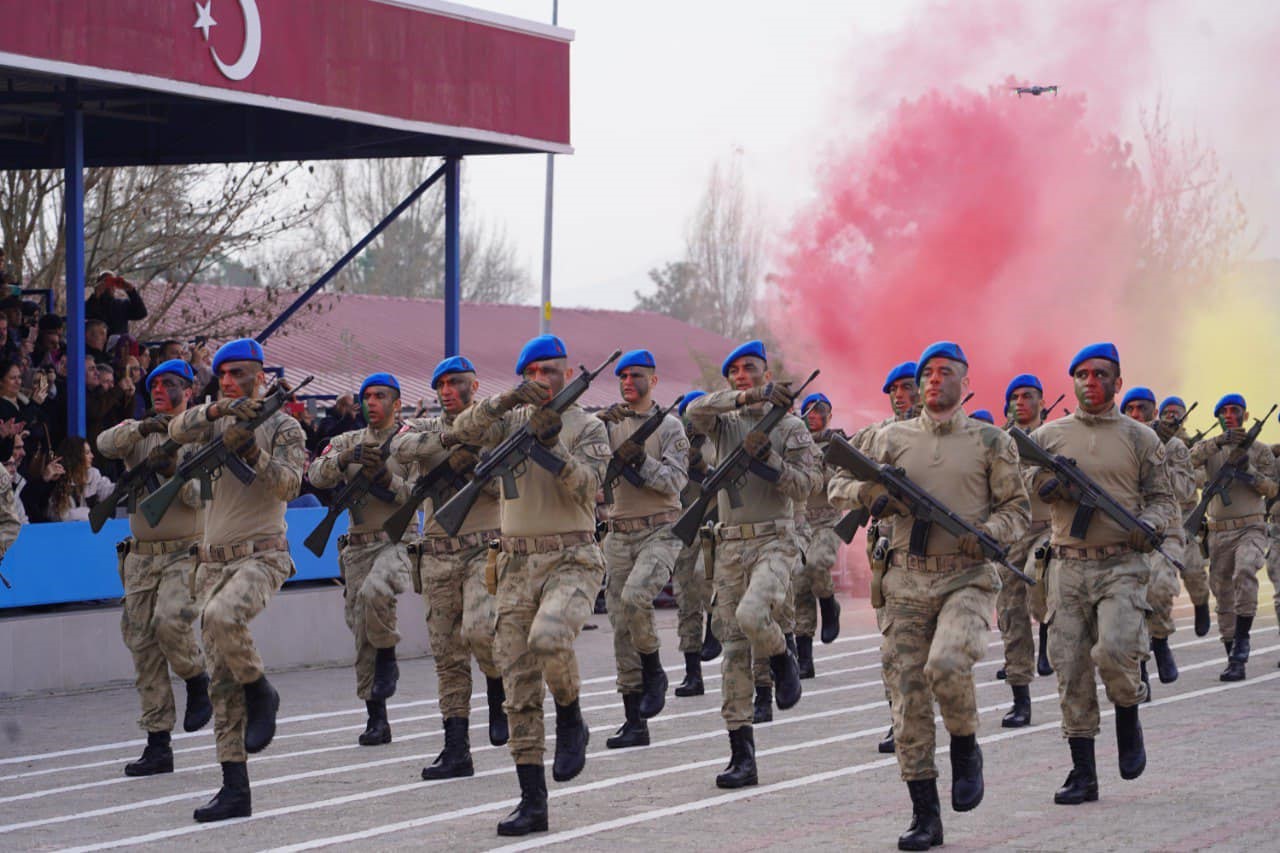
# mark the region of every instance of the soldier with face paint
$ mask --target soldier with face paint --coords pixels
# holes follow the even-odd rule
[[[400,386],[397,378],[387,373],[374,373],[364,380],[358,393],[367,427],[335,436],[307,471],[308,480],[318,489],[333,489],[363,472],[373,483],[357,517],[351,517],[347,533],[338,538],[339,566],[344,580],[345,619],[355,638],[357,697],[365,702],[368,716],[366,729],[357,740],[361,746],[388,744],[392,738],[385,702],[396,693],[398,670],[395,653],[400,636],[396,618],[397,597],[408,588],[410,565],[405,541],[392,542],[381,525],[397,508],[397,504],[407,496],[406,466],[390,456],[390,441],[400,428]]]
[[[1194,631],[1197,637],[1207,635],[1211,627],[1209,603],[1210,593],[1206,565],[1196,537],[1181,531],[1182,522],[1195,508],[1198,502],[1197,492],[1202,483],[1203,474],[1191,466],[1189,449],[1179,464],[1183,475],[1192,478],[1189,492],[1184,486],[1180,492],[1177,483],[1172,482],[1174,474],[1171,469],[1171,486],[1181,495],[1180,499],[1178,525],[1182,539],[1181,550],[1171,552],[1182,564],[1180,575],[1194,608]],[[1188,410],[1181,399],[1173,395],[1160,402],[1158,417],[1153,427],[1168,449],[1175,438],[1186,448],[1189,438],[1182,423]],[[1164,547],[1169,551],[1171,542]]]
[[[814,678],[813,639],[818,627],[819,610],[822,618],[821,640],[825,645],[834,642],[839,634],[840,605],[836,598],[832,573],[842,543],[833,526],[839,519],[839,511],[828,502],[827,485],[835,470],[822,466],[821,460],[827,445],[835,433],[830,427],[832,408],[830,400],[824,394],[811,394],[802,402],[800,411],[813,438],[817,456],[823,475],[822,481],[797,516],[797,532],[800,539],[801,559],[794,583],[794,595],[796,607],[796,641],[801,678]]]
[[[1218,495],[1209,505],[1207,515],[1210,584],[1216,601],[1219,631],[1228,657],[1227,668],[1219,675],[1222,681],[1243,681],[1250,652],[1250,633],[1257,606],[1258,588],[1257,575],[1265,563],[1267,547],[1266,502],[1277,497],[1277,469],[1274,455],[1267,445],[1255,441],[1248,449],[1246,472],[1252,481],[1235,480],[1228,489],[1229,506]],[[1249,415],[1243,395],[1231,393],[1221,398],[1213,410],[1222,425],[1222,433],[1214,439],[1200,442],[1191,450],[1191,465],[1203,469],[1206,482],[1210,482],[1246,436]]]

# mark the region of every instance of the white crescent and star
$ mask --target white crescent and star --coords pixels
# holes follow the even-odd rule
[[[251,74],[259,59],[261,47],[261,22],[256,0],[238,0],[245,23],[245,34],[243,47],[240,56],[234,63],[227,64],[219,56],[215,47],[210,46],[210,53],[215,64],[221,73],[229,79],[235,81],[243,80]],[[208,0],[204,3],[195,0],[197,20],[193,28],[201,30],[206,42],[209,42],[209,29],[218,25],[212,16],[213,0]]]

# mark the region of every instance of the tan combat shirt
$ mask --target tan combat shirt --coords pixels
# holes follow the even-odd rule
[[[199,497],[199,483],[194,481],[187,484],[156,527],[152,528],[143,515],[135,509],[129,513],[130,529],[134,540],[146,542],[182,540],[200,541],[203,531],[203,509]],[[107,458],[122,460],[129,469],[145,462],[151,450],[162,445],[169,437],[164,434],[140,435],[140,421],[127,420],[99,434],[97,441],[99,452]],[[194,452],[195,448],[186,447],[179,450],[179,461]],[[162,484],[167,478],[157,477]]]
[[[1221,496],[1215,497],[1208,506],[1206,515],[1210,520],[1221,521],[1266,513],[1266,499],[1247,483],[1236,480],[1226,489],[1232,503],[1228,506],[1223,504]],[[1235,448],[1230,445],[1220,448],[1214,440],[1207,439],[1198,443],[1190,454],[1190,463],[1205,472],[1205,485],[1211,482]],[[1277,471],[1275,457],[1267,445],[1255,441],[1248,451],[1249,471],[1256,478],[1277,482]]]
[[[375,430],[369,426],[335,436],[321,454],[308,467],[306,475],[311,484],[320,489],[332,489],[353,479],[361,471],[361,465],[355,463],[349,464],[344,472],[338,464],[338,456],[343,452],[362,444],[383,445],[400,430],[400,424],[393,424],[385,429]],[[408,498],[408,488],[406,484],[407,467],[395,459],[390,448],[385,455],[386,467],[391,475],[391,483],[385,488],[395,496],[392,502],[385,501],[371,493],[367,493],[363,504],[359,509],[360,521],[350,517],[348,531],[359,533],[373,533],[381,530],[383,523],[399,508],[399,503]],[[410,533],[406,527],[406,538]]]
[[[19,513],[18,499],[15,493],[13,479],[4,465],[0,465],[0,558],[2,558],[9,548],[14,544],[21,530],[21,517]]]
[[[646,455],[638,470],[644,483],[642,487],[635,486],[623,476],[613,485],[614,502],[608,514],[609,519],[636,519],[679,510],[681,493],[687,484],[690,444],[679,419],[668,414],[659,427],[644,443]],[[612,450],[616,451],[652,414],[656,404],[652,404],[647,411],[635,413],[616,423],[605,424]]]
[[[1051,519],[1051,505],[1040,498],[1036,489],[1028,487],[1028,493],[1031,509],[1031,523],[1034,525],[1038,523],[1048,523]],[[1009,429],[1022,429],[1029,434],[1034,432],[1044,422],[1038,421],[1029,430],[1013,424]],[[1024,481],[1030,487],[1030,481],[1024,474]]]
[[[440,440],[442,433],[452,428],[457,416],[445,415],[414,419],[407,423],[408,429],[397,438],[393,446],[396,457],[402,464],[416,463],[415,477],[424,476],[449,456],[453,449],[444,447]],[[472,533],[499,531],[500,525],[499,486],[492,481],[480,494],[458,531],[458,537]],[[434,513],[437,509],[429,498],[423,505],[427,520],[424,536],[436,538],[448,538],[448,533],[434,520]],[[500,425],[495,425],[477,445],[483,448],[491,447],[502,440]],[[421,454],[429,454],[423,462]]]
[[[827,466],[823,461],[826,449],[836,431],[825,429],[817,433],[811,433],[814,440],[815,456],[821,476],[816,489],[810,495],[805,506],[805,511],[810,514],[823,512],[834,508],[827,497],[827,489],[831,479],[837,471],[836,467]]]

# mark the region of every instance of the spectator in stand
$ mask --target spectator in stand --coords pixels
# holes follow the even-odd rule
[[[346,394],[337,398],[334,405],[320,422],[317,427],[317,445],[322,447],[334,436],[364,427],[363,418],[359,416],[353,394]]]
[[[15,422],[24,424],[28,430],[43,428],[48,420],[44,406],[48,398],[48,377],[46,373],[38,371],[33,374],[32,394],[28,395],[23,393],[23,373],[20,365],[16,362],[0,362],[0,422],[6,423]]]
[[[147,315],[147,310],[135,286],[109,269],[99,273],[96,286],[86,302],[85,309],[86,318],[101,320],[106,324],[109,334],[124,334],[129,332],[129,322],[144,319]]]
[[[113,483],[92,465],[92,452],[89,444],[83,437],[69,436],[60,443],[55,455],[38,454],[29,469],[33,476],[23,489],[22,500],[28,516],[32,522],[58,521],[87,521],[89,510],[96,502],[108,496],[113,488]]]
[[[126,417],[136,420],[142,420],[150,406],[150,402],[144,380],[145,375],[142,369],[139,358],[135,356],[128,356],[124,359],[117,378],[117,384],[124,393],[126,401]]]
[[[2,312],[0,316],[0,359],[11,362],[18,361],[22,353],[22,341],[17,329],[10,327],[7,312]]]
[[[59,315],[48,314],[41,317],[38,322],[38,336],[32,352],[32,365],[36,367],[51,366],[56,366],[60,358],[64,356],[66,349],[63,337],[64,321]]]
[[[86,433],[97,467],[110,475],[118,477],[122,470],[120,461],[108,459],[97,452],[96,439],[102,431],[119,423],[126,418],[132,395],[132,388],[126,398],[125,390],[116,386],[114,369],[108,364],[98,364],[95,369],[97,380],[97,385],[86,390]]]
[[[107,325],[104,321],[97,319],[86,320],[85,329],[85,349],[86,355],[91,356],[98,362],[109,362],[111,359],[108,353],[108,337]]]
[[[20,432],[13,435],[11,439],[0,439],[0,457],[4,457],[3,463],[10,476],[13,486],[14,495],[18,498],[16,508],[19,520],[24,525],[28,524],[29,520],[21,500],[21,496],[27,482],[25,475],[25,432]]]

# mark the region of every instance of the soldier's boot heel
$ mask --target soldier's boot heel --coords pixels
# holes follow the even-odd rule
[[[1037,661],[1037,673],[1042,677],[1047,677],[1054,674],[1054,670],[1049,661],[1048,652],[1048,624],[1041,623],[1039,626],[1039,645]]]
[[[184,714],[183,727],[185,732],[193,732],[200,729],[209,722],[213,714],[213,709],[209,694],[210,679],[207,673],[201,672],[196,676],[185,680],[186,690],[186,705]]]
[[[368,700],[366,704],[368,718],[365,731],[358,736],[358,744],[362,746],[384,745],[390,743],[392,738],[385,702],[380,700]]]
[[[832,643],[839,637],[841,606],[833,594],[832,596],[817,599],[821,615],[821,632],[820,639],[823,645]]]
[[[1119,768],[1122,779],[1129,780],[1135,779],[1142,775],[1146,765],[1146,757],[1143,733],[1139,719],[1138,706],[1117,706],[1115,717],[1117,739]]]
[[[252,816],[250,788],[246,762],[221,762],[223,783],[221,788],[209,802],[194,811],[193,816],[197,822],[213,822],[235,818]]]
[[[1031,722],[1031,703],[1028,685],[1011,685],[1013,697],[1013,705],[1011,709],[1002,719],[1001,725],[1005,728],[1019,728],[1028,726]]]
[[[504,746],[509,741],[509,727],[508,718],[504,710],[505,694],[502,678],[490,678],[486,677],[487,702],[489,714],[488,721],[488,735],[491,746]]]
[[[444,747],[433,763],[423,769],[421,775],[424,780],[432,780],[470,777],[474,775],[473,764],[469,749],[469,719],[462,717],[451,717],[443,720],[444,736]]]
[[[708,662],[714,659],[720,655],[722,651],[722,645],[715,635],[712,626],[712,619],[709,613],[706,618],[706,625],[703,645],[700,654],[702,662]]]
[[[521,798],[515,809],[497,825],[498,836],[521,836],[536,832],[544,832],[548,830],[548,799],[544,765],[540,764],[517,764],[516,769],[521,791]]]
[[[606,740],[606,747],[610,749],[616,749],[640,746],[646,746],[650,744],[650,737],[647,724],[639,710],[640,694],[623,694],[625,721],[615,734]]]
[[[589,730],[581,714],[579,700],[575,700],[565,707],[556,702],[556,743],[553,764],[553,779],[558,782],[568,781],[576,777],[585,766],[586,750],[589,740]]]
[[[1178,668],[1167,638],[1151,638],[1151,649],[1156,662],[1159,681],[1166,684],[1175,682],[1179,676]]]
[[[753,710],[753,724],[771,722],[773,718],[773,692],[771,687],[765,686],[756,686]]]
[[[263,675],[256,681],[243,686],[246,706],[246,719],[244,739],[245,751],[251,754],[262,751],[272,742],[276,729],[276,722],[280,701],[279,694]]]
[[[800,635],[796,635],[797,659],[799,678],[804,679],[812,679],[816,675],[813,657],[813,638]]]
[[[911,823],[907,831],[898,838],[898,850],[921,851],[943,844],[943,828],[940,814],[941,810],[936,779],[910,781],[907,784],[913,808]]]
[[[1068,739],[1072,757],[1073,766],[1064,784],[1054,795],[1054,803],[1065,805],[1078,805],[1085,802],[1095,802],[1098,798],[1098,787],[1095,758],[1094,739],[1090,738],[1073,737]]]
[[[896,752],[896,744],[894,736],[894,731],[891,725],[884,739],[880,741],[877,747],[879,753],[884,754],[892,754]]]
[[[371,690],[371,698],[384,701],[394,696],[397,688],[399,673],[395,646],[377,649],[375,656],[374,669],[374,678]]]
[[[952,772],[952,781],[951,798],[953,811],[961,812],[973,810],[982,802],[984,795],[983,756],[974,734],[963,736],[951,735],[950,757]]]
[[[679,698],[704,695],[705,691],[701,668],[701,656],[697,653],[685,653],[685,677],[681,684],[675,688],[674,695]]]
[[[1196,636],[1201,637],[1206,636],[1209,632],[1211,628],[1211,618],[1209,604],[1207,603],[1194,605],[1194,632]]]
[[[174,772],[174,764],[170,733],[166,731],[148,733],[147,744],[139,760],[125,765],[124,772],[126,776],[139,777]]]
[[[996,671],[995,676],[997,680],[1007,680],[1007,671],[1006,667],[1001,667]]]
[[[642,669],[642,689],[638,706],[641,718],[648,719],[659,714],[665,706],[666,692],[670,683],[662,665],[659,651],[640,654]]]
[[[1244,664],[1250,658],[1251,646],[1250,631],[1254,620],[1254,616],[1237,616],[1232,648],[1229,655],[1232,660],[1237,660]]]
[[[755,758],[755,748],[752,726],[744,726],[729,732],[731,751],[730,763],[723,772],[716,777],[716,785],[720,788],[733,789],[757,785],[758,779]]]
[[[1146,703],[1151,701],[1153,697],[1153,692],[1151,688],[1147,666],[1145,661],[1140,662],[1140,679],[1145,689],[1146,696],[1142,701]]]
[[[773,678],[776,702],[779,710],[786,710],[796,705],[800,700],[802,693],[802,686],[799,675],[798,664],[794,655],[790,649],[785,649],[782,653],[770,656],[770,667]]]

